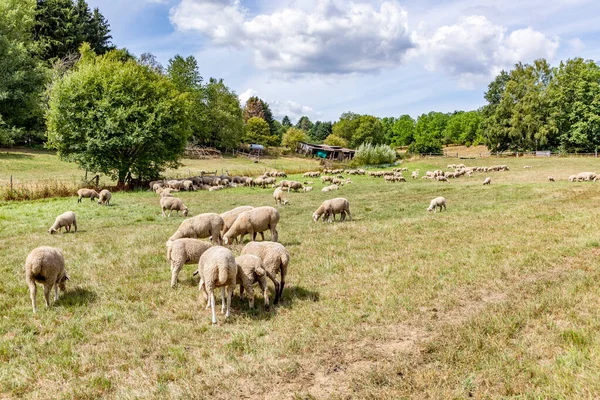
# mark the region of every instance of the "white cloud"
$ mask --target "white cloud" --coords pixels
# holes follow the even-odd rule
[[[312,6],[279,9],[268,14],[261,14],[251,17],[239,0],[183,0],[171,10],[171,21],[179,30],[196,31],[210,39],[214,44],[252,49],[256,67],[291,74],[345,74],[357,72],[371,72],[400,65],[403,61],[408,50],[414,46],[407,26],[407,12],[394,0],[382,1],[377,8],[368,3],[347,3],[336,0],[315,0]]]
[[[321,113],[316,113],[312,107],[306,106],[290,100],[280,101],[276,100],[272,101],[261,97],[256,90],[250,88],[243,92],[238,97],[242,106],[243,107],[249,98],[255,96],[259,97],[268,103],[274,118],[280,121],[286,114],[292,121],[296,121],[301,117],[305,115],[311,117],[311,119],[321,115]]]
[[[238,95],[238,97],[242,106],[243,107],[249,98],[256,96],[258,96],[258,93],[253,89],[247,89],[247,90]]]
[[[582,52],[585,48],[586,46],[584,42],[580,39],[578,38],[574,38],[568,41],[569,50],[573,53],[578,54]]]
[[[559,46],[558,38],[551,39],[542,33],[531,28],[515,30],[507,34],[507,30],[502,26],[494,24],[483,16],[470,16],[463,18],[459,24],[438,27],[432,35],[419,33],[414,36],[420,48],[413,53],[417,56],[423,56],[426,60],[426,68],[435,71],[443,71],[456,78],[463,87],[471,87],[494,76],[502,69],[510,69],[517,61],[528,62],[538,58],[553,58]]]

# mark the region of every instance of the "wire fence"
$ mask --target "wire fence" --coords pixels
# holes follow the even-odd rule
[[[564,158],[573,157],[581,157],[598,158],[598,152],[590,153],[570,153],[562,152],[540,151],[533,151],[529,152],[486,152],[475,154],[461,154],[458,152],[430,153],[419,154],[419,158],[451,158],[468,159],[487,158],[491,157],[498,158],[510,158],[533,157],[531,158],[540,157],[566,157]]]

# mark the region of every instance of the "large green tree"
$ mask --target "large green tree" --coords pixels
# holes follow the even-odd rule
[[[177,166],[190,134],[189,117],[191,103],[188,94],[180,92],[168,78],[133,60],[122,62],[119,54],[109,52],[102,56],[96,56],[88,45],[84,44],[81,49],[82,56],[74,69],[55,81],[49,93],[49,108],[47,116],[48,134],[48,146],[57,149],[60,157],[65,160],[74,161],[87,170],[107,174],[118,180],[119,185],[138,179],[145,180],[157,177],[165,168]]]
[[[40,47],[40,56],[45,60],[52,61],[62,58],[71,53],[77,53],[79,46],[86,41],[97,54],[102,54],[113,48],[110,42],[111,38],[109,24],[97,8],[92,11],[85,0],[37,0],[36,24],[34,30],[34,36]]]
[[[238,147],[242,138],[244,127],[243,115],[238,96],[224,84],[222,79],[218,80],[211,77],[205,88],[206,106],[206,112],[204,116],[205,129],[207,133],[207,139],[203,144],[216,147],[222,149],[234,149]]]
[[[296,150],[297,146],[299,142],[306,142],[308,139],[307,133],[300,129],[291,127],[293,128],[289,128],[283,136],[282,145],[292,150]]]
[[[414,119],[408,115],[403,115],[395,120],[391,128],[392,133],[391,134],[390,141],[391,145],[396,147],[401,146],[406,146],[413,142],[414,139],[415,123]]]
[[[298,129],[301,129],[308,133],[311,129],[313,127],[313,123],[312,122],[308,116],[302,116],[298,121],[295,127]]]
[[[471,111],[467,112],[459,111],[450,116],[444,132],[444,139],[447,144],[460,144],[469,146],[483,142],[482,131],[481,127],[482,119],[481,113],[478,111]]]
[[[269,127],[265,120],[259,117],[251,117],[246,123],[244,127],[244,131],[243,142],[250,144],[260,144],[264,146],[269,146],[271,142],[271,137]]]
[[[317,142],[321,142],[327,138],[332,132],[332,123],[329,121],[316,121],[313,126],[309,131],[309,135],[311,139]]]
[[[373,116],[367,115],[362,115],[359,119],[359,123],[356,129],[353,133],[350,145],[355,148],[364,143],[370,143],[374,145],[385,143],[385,137],[383,125],[379,119]]]
[[[346,112],[341,115],[339,120],[335,122],[332,128],[332,134],[333,134],[344,139],[348,142],[351,142],[354,134],[360,122],[360,115],[352,112]]]
[[[35,21],[35,1],[29,0],[1,0],[0,5],[0,145],[22,144],[41,135],[35,133],[43,130],[43,113],[41,105],[41,95],[46,81],[49,76],[48,72],[34,56],[38,49],[33,41],[31,32]]]

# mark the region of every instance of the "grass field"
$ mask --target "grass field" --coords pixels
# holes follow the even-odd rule
[[[116,193],[111,207],[100,207],[87,201],[77,205],[76,197],[0,203],[0,397],[98,399],[168,398],[419,399],[477,398],[562,399],[600,397],[600,285],[600,184],[591,182],[569,183],[566,176],[583,171],[600,171],[597,159],[498,159],[459,160],[469,165],[509,164],[511,171],[482,174],[445,183],[409,179],[408,183],[385,184],[381,178],[358,177],[334,194],[320,192],[321,184],[315,180],[315,192],[289,194],[290,206],[280,208],[279,238],[293,256],[281,305],[266,311],[257,290],[257,309],[252,310],[234,294],[232,318],[213,327],[198,298],[197,282],[190,277],[196,266],[185,266],[176,289],[169,288],[170,274],[164,244],[183,218],[161,218],[156,194],[146,192]],[[43,307],[42,293],[38,293],[39,312],[33,316],[23,273],[24,261],[29,251],[42,244],[63,248],[71,281],[66,292],[50,310]],[[216,192],[179,193],[192,213],[221,212],[240,205],[273,205],[272,189],[238,188]],[[354,221],[328,224],[312,223],[311,214],[324,199],[339,196],[349,198]],[[31,180],[51,170],[69,171],[62,163],[35,155],[25,161],[2,163],[2,169]],[[56,215],[70,209],[78,214],[78,233],[49,236],[47,232]],[[404,164],[409,170],[443,168],[457,159],[428,159]],[[448,212],[427,214],[429,199],[441,195],[448,200]],[[222,167],[200,164],[194,167],[213,171]],[[486,175],[492,178],[491,186],[480,185]],[[237,256],[242,245],[231,247]],[[559,181],[547,182],[549,174]]]

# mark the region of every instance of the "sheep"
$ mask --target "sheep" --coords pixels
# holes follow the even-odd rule
[[[419,175],[418,171],[413,171],[411,174],[412,179],[417,179]]]
[[[555,178],[551,176],[548,176],[548,181],[553,182],[555,182]]]
[[[178,275],[180,271],[185,264],[197,264],[202,254],[212,246],[211,243],[197,239],[183,238],[173,241],[167,248],[167,259],[171,264],[171,287],[175,287],[178,280]]]
[[[179,191],[174,189],[168,188],[162,188],[158,190],[157,191],[157,192],[161,198],[164,197],[171,197],[173,192],[177,192]]]
[[[251,254],[259,257],[262,261],[265,272],[274,284],[275,290],[275,298],[273,303],[277,305],[282,296],[290,259],[290,255],[286,248],[281,244],[275,242],[265,241],[263,242],[250,242],[241,250],[241,255]],[[277,282],[276,278],[278,273],[280,274],[280,282]]]
[[[303,188],[303,187],[302,183],[295,181],[288,181],[288,186],[287,184],[288,190],[288,192],[292,189],[296,191],[302,190]]]
[[[175,180],[170,180],[166,182],[167,186],[173,189],[181,190],[184,188],[183,181]]]
[[[72,224],[74,228],[74,234],[77,230],[76,216],[75,213],[71,211],[68,211],[56,217],[54,224],[49,228],[49,233],[52,234],[61,231],[62,227],[65,227],[66,232],[70,232],[71,226]]]
[[[193,188],[194,184],[193,181],[189,180],[185,180],[181,183],[183,184],[183,189],[187,190],[185,191],[190,191],[194,190]]]
[[[326,219],[330,222],[335,221],[335,214],[341,214],[340,218],[342,221],[345,220],[346,213],[352,221],[352,218],[349,207],[349,203],[347,199],[343,198],[336,198],[329,200],[325,200],[313,214],[313,221],[317,222],[322,215],[324,223]]]
[[[177,212],[182,211],[184,217],[187,217],[188,213],[188,209],[183,203],[181,199],[173,197],[162,197],[160,200],[160,204],[162,212],[162,216],[166,218],[165,211],[169,210],[168,216],[170,217],[172,211],[174,210]]]
[[[162,192],[163,186],[161,184],[157,183],[155,183],[152,187],[152,191],[158,193]]]
[[[273,196],[275,200],[276,205],[279,204],[287,205],[288,204],[288,200],[283,197],[283,193],[284,193],[282,189],[278,187],[279,188],[276,188],[273,194]]]
[[[223,212],[220,216],[224,222],[221,232],[221,237],[228,231],[240,214],[246,211],[252,210],[254,208],[251,206],[239,206],[229,211]]]
[[[90,189],[82,188],[77,191],[78,199],[78,203],[82,203],[82,198],[88,198],[88,196],[93,203],[94,199],[99,197],[99,195],[94,189]]]
[[[340,188],[337,185],[333,184],[322,188],[322,192],[328,192],[333,190],[337,190]]]
[[[173,241],[182,238],[205,238],[210,236],[213,243],[221,244],[221,231],[224,223],[222,218],[218,214],[212,213],[204,213],[185,220],[180,225],[175,233],[168,240],[167,245]]]
[[[331,182],[334,178],[331,176],[323,175],[325,176],[321,176],[321,179],[322,183]]]
[[[225,244],[229,244],[234,238],[240,237],[240,242],[242,242],[245,235],[248,234],[252,235],[252,241],[256,240],[257,233],[261,234],[262,240],[264,240],[264,231],[269,230],[271,231],[271,241],[278,242],[278,233],[276,228],[280,218],[280,214],[275,208],[268,206],[263,206],[241,213],[223,237]]]
[[[344,183],[343,178],[335,178],[330,182],[334,185],[341,186],[343,186]]]
[[[441,212],[443,207],[444,210],[446,210],[446,199],[443,197],[438,197],[431,200],[429,207],[428,206],[427,211],[431,212],[433,209],[434,213],[436,213],[438,206]]]
[[[309,192],[313,190],[313,187],[311,186],[305,186],[303,189],[304,192]]]
[[[58,289],[64,292],[66,288],[66,281],[70,280],[66,270],[64,268],[64,257],[61,249],[45,246],[33,249],[26,258],[25,267],[25,279],[29,289],[33,312],[37,312],[36,301],[36,297],[37,289],[36,282],[43,283],[46,306],[50,307],[49,293],[54,286],[54,301],[58,301]]]
[[[272,281],[276,281],[275,277],[269,272],[264,269],[262,261],[258,256],[250,254],[245,254],[234,258],[238,268],[236,283],[240,285],[240,297],[243,297],[245,291],[246,293],[246,297],[249,301],[249,307],[254,308],[254,292],[253,287],[255,283],[258,283],[263,293],[264,299],[265,307],[269,307],[268,291],[266,277],[268,276]]]
[[[532,167],[533,166],[529,166],[527,165],[522,168],[527,169],[531,169]]]
[[[576,175],[576,176],[579,181],[592,181],[596,178],[596,174],[591,172],[582,172]]]
[[[111,192],[105,189],[99,193],[99,198],[98,203],[99,205],[103,204],[107,206],[110,205],[110,201],[112,196]]]
[[[193,275],[200,274],[199,290],[203,290],[207,301],[206,310],[210,306],[212,313],[212,323],[216,324],[214,289],[221,286],[222,307],[222,311],[227,319],[230,315],[230,310],[231,298],[236,285],[237,277],[237,266],[234,256],[230,250],[221,246],[215,246],[208,249],[201,255],[198,265],[198,269]],[[227,303],[225,312],[225,291],[227,288]]]
[[[570,182],[574,182],[578,180],[577,175],[571,175],[568,177],[568,181]]]
[[[449,182],[447,178],[446,177],[442,175],[438,175],[436,178],[437,181],[444,182]]]
[[[489,185],[491,183],[491,179],[490,177],[486,177],[484,181],[483,180],[483,185]]]

